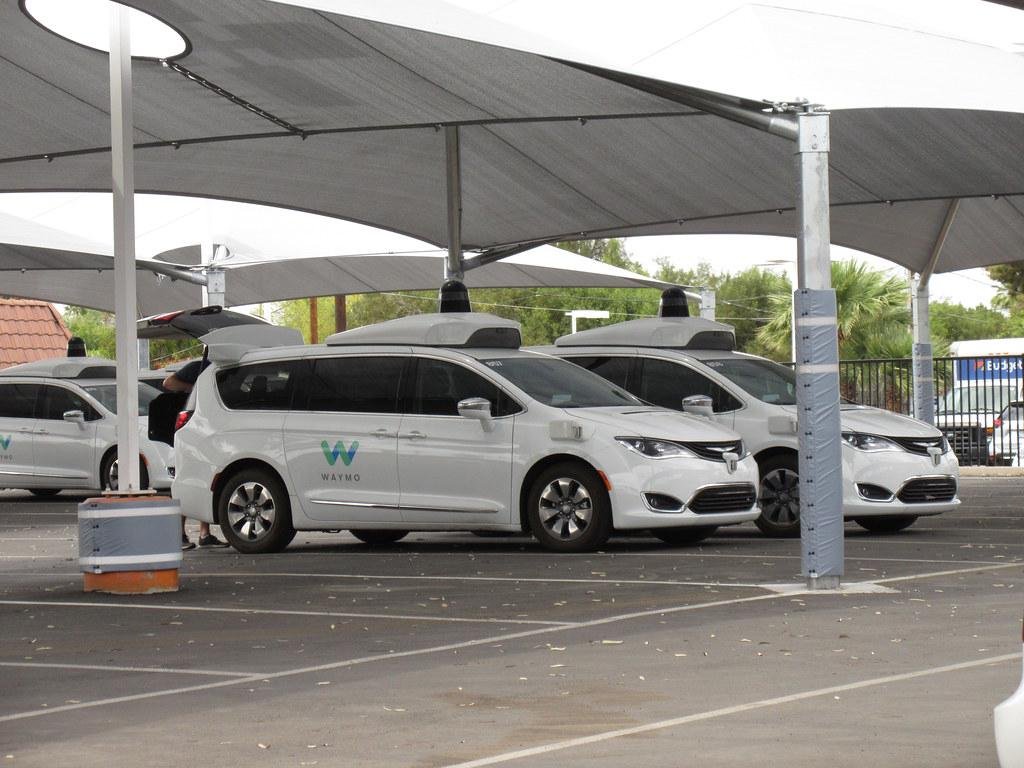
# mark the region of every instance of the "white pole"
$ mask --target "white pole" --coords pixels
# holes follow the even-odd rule
[[[112,3],[110,30],[110,76],[111,128],[115,296],[115,317],[117,364],[117,429],[119,492],[136,494],[140,489],[138,387],[138,352],[135,320],[137,307],[136,296],[132,95],[129,8],[118,3]]]

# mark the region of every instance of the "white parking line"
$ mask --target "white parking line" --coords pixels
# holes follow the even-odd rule
[[[589,628],[617,622],[681,612],[753,602],[779,599],[783,595],[767,594],[763,595],[638,612],[562,626],[548,627],[413,650],[382,654],[288,670],[265,675],[255,675],[218,682],[175,688],[20,712],[0,717],[0,723],[82,709],[99,707],[173,695],[205,691],[213,689],[341,669],[376,662],[447,652],[541,635]]]
[[[36,607],[109,608],[151,610],[178,612],[233,613],[248,615],[266,615],[380,619],[385,620],[441,622],[450,623],[505,624],[563,627],[576,626],[575,622],[563,622],[519,619],[445,617],[349,612],[309,611],[250,608],[234,608],[207,606],[163,605],[128,603],[113,603],[89,601],[72,602],[68,601],[36,601],[0,600],[0,605],[18,605]]]
[[[226,677],[237,677],[250,678],[260,673],[253,672],[231,672],[215,670],[142,667],[95,665],[27,662],[0,662],[0,667],[45,668],[68,670],[93,670],[109,672],[154,673],[196,675]]]
[[[75,541],[76,537],[0,537],[0,542],[13,541]]]
[[[963,569],[959,569],[903,576],[882,578],[874,580],[876,584],[890,583],[920,579],[924,579],[945,576],[966,574],[1005,569],[1010,568],[1024,568],[1024,563],[1017,562],[998,565],[984,566]]]
[[[562,741],[445,766],[445,768],[478,768],[572,748],[590,745],[610,740],[748,712],[755,710],[779,706],[814,698],[952,672],[1016,660],[1020,657],[1020,653],[1014,653],[882,677],[761,700],[684,716]]]

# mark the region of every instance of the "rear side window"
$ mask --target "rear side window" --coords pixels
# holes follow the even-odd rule
[[[683,398],[694,395],[705,395],[711,397],[714,413],[738,410],[742,405],[736,398],[710,379],[685,365],[654,359],[643,359],[639,396],[645,400],[659,406],[681,411]]]
[[[56,386],[42,386],[42,398],[39,418],[51,420],[62,420],[64,412],[76,410],[82,411],[86,420],[94,420],[100,417],[96,410],[77,394],[65,388]]]
[[[0,417],[30,419],[35,417],[35,401],[39,386],[35,384],[0,383]]]
[[[308,385],[307,410],[316,411],[367,413],[397,413],[398,395],[401,377],[407,358],[396,356],[364,357],[316,358]]]
[[[297,361],[275,361],[241,366],[217,372],[216,377],[217,387],[222,401],[227,408],[234,410],[286,410],[290,408],[292,392],[296,376]]]
[[[599,375],[619,387],[628,391],[633,391],[628,387],[633,358],[618,356],[596,356],[592,357],[570,357],[565,359]]]
[[[491,403],[491,416],[496,417],[510,415],[523,409],[491,381],[462,366],[441,360],[422,358],[417,361],[414,381],[411,412],[416,414],[442,416],[458,416],[458,403],[462,400],[472,398],[485,398]]]

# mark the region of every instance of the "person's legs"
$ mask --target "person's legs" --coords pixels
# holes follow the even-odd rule
[[[211,533],[209,523],[201,520],[199,528],[199,547],[223,547],[228,546],[227,543],[220,540]]]

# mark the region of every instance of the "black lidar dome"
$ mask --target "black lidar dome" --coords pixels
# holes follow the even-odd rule
[[[466,285],[457,280],[448,280],[441,286],[438,296],[438,312],[442,313],[457,312],[472,312]]]
[[[659,317],[689,317],[690,313],[684,289],[678,288],[670,288],[663,291],[659,307]]]
[[[69,337],[67,344],[67,357],[83,357],[87,356],[86,343],[81,337]]]

